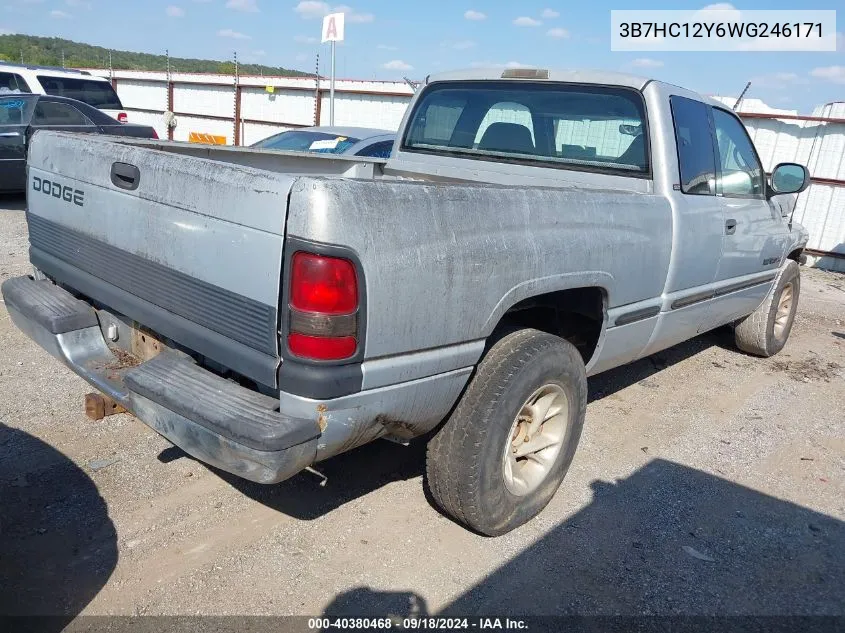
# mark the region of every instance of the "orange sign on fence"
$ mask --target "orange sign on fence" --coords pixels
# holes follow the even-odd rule
[[[217,145],[227,145],[227,139],[225,136],[196,132],[189,132],[189,142],[192,143],[210,144]]]

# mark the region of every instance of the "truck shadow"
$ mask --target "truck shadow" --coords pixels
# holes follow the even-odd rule
[[[593,502],[526,547],[522,552],[439,609],[436,615],[454,616],[603,614],[608,615],[764,614],[819,615],[845,615],[845,522],[764,494],[707,473],[664,460],[654,460],[625,479],[613,483],[593,482]],[[326,615],[410,616],[430,614],[426,598],[411,592],[383,592],[362,586],[337,596],[325,610]]]
[[[249,482],[217,469],[217,474],[241,492],[273,509],[301,520],[313,520],[334,510],[391,482],[422,477],[425,470],[425,446],[427,437],[416,439],[407,447],[384,441],[373,442],[317,464],[315,468],[327,478],[324,487],[317,487],[321,480],[312,473],[304,472],[280,484],[269,486]],[[715,345],[733,349],[731,331],[725,328],[698,337],[643,360],[601,374],[589,380],[589,401],[593,402],[653,376],[666,368],[683,361]]]
[[[54,616],[38,622],[38,631],[60,631],[88,604],[107,582],[117,564],[117,531],[108,515],[108,507],[90,477],[64,455],[40,440],[19,430],[0,424],[0,523],[0,616]]]
[[[0,194],[0,211],[26,211],[26,199],[25,194],[10,194],[6,193],[4,194]]]

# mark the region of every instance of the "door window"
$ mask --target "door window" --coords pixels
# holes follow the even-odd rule
[[[80,112],[68,104],[39,100],[36,106],[33,119],[32,124],[36,126],[89,126],[93,124]]]
[[[719,154],[721,172],[717,182],[717,193],[726,196],[753,197],[763,197],[765,193],[765,177],[752,143],[743,124],[733,115],[718,108],[713,108],[713,115]]]
[[[670,100],[674,124],[682,191],[687,194],[698,195],[715,195],[716,161],[708,114],[708,106],[701,102],[673,95]]]

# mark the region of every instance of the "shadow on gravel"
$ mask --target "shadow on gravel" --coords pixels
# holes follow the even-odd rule
[[[531,615],[695,615],[845,615],[845,522],[672,462],[655,460],[624,480],[615,483],[593,482],[593,503],[559,525],[453,601],[435,615],[454,616]],[[339,595],[325,610],[326,616],[426,614],[426,597],[404,592],[381,592],[363,586]],[[531,538],[531,527],[521,530],[526,538]],[[520,530],[506,538],[520,538]]]
[[[116,530],[108,515],[108,509],[95,484],[86,473],[54,448],[26,433],[0,424],[0,559],[0,616],[62,616],[38,622],[38,631],[59,631],[89,603],[107,582],[116,565],[118,555]]]
[[[351,501],[368,494],[392,482],[421,477],[424,472],[425,442],[417,440],[406,446],[399,445],[380,439],[315,465],[315,468],[327,478],[325,485],[321,486],[321,479],[313,473],[302,472],[290,479],[275,485],[256,484],[221,471],[215,471],[231,485],[251,498],[273,509],[301,520],[311,520],[321,517]]]
[[[835,332],[831,332],[833,336],[841,339],[845,339],[845,333]]]
[[[0,194],[0,212],[7,211],[26,211],[26,198],[24,194]]]

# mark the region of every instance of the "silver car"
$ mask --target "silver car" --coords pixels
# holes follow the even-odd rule
[[[382,158],[389,158],[395,138],[395,132],[379,129],[356,127],[332,126],[318,126],[285,131],[262,140],[251,146],[255,148],[359,156]]]

